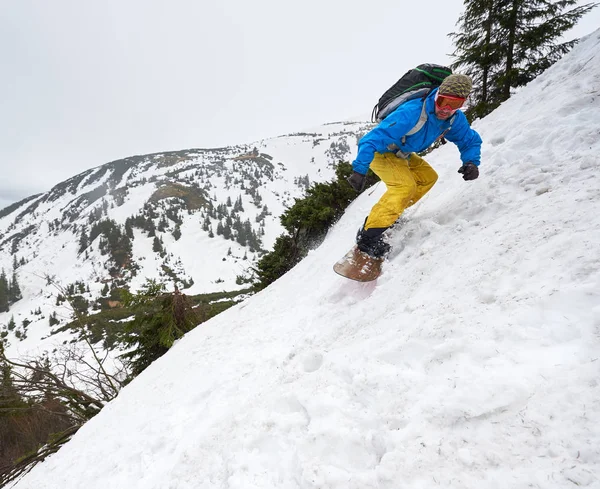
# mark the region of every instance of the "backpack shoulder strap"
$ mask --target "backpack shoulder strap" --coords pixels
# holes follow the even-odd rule
[[[421,113],[417,122],[415,126],[403,136],[401,140],[404,145],[406,141],[406,137],[414,134],[421,130],[428,118],[426,111],[426,99],[423,102]]]

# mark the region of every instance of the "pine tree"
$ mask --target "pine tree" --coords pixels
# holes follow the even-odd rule
[[[229,239],[231,239],[232,235],[232,231],[230,225],[226,223],[222,230],[223,237],[228,240]]]
[[[138,293],[134,295],[126,293],[123,304],[135,312],[135,319],[128,324],[124,343],[131,351],[122,356],[129,361],[133,376],[137,375],[158,358],[168,351],[175,341],[206,319],[203,310],[193,308],[188,298],[177,289],[172,293],[166,292],[164,285],[148,279],[146,283]]]
[[[163,249],[160,241],[158,237],[156,236],[155,235],[153,242],[153,251],[159,253],[163,251]]]
[[[82,253],[89,245],[89,239],[85,227],[82,227],[82,229],[79,241],[79,248],[78,253]]]
[[[577,40],[558,43],[558,39],[576,24],[579,19],[598,4],[590,3],[573,8],[578,0],[466,0],[464,12],[459,19],[460,32],[451,34],[455,45],[453,68],[460,68],[474,79],[475,85],[469,114],[476,117],[485,115],[510,97],[510,89],[525,85],[553,64],[576,44]]]
[[[511,88],[525,85],[553,64],[571,49],[578,41],[577,39],[561,43],[557,43],[564,33],[576,25],[579,19],[599,4],[590,3],[573,8],[579,0],[512,0],[506,13],[504,26],[507,32],[507,47],[505,71],[499,79],[504,100],[509,98]]]
[[[59,321],[57,317],[56,312],[53,312],[49,317],[49,325],[52,326],[59,324]]]
[[[159,221],[157,228],[157,230],[161,232],[165,232],[168,228],[169,225],[167,220],[165,216],[163,215]]]
[[[10,292],[9,287],[4,270],[2,270],[0,274],[0,312],[7,312],[9,309],[10,296],[9,295]]]
[[[243,227],[238,231],[237,236],[237,242],[242,246],[246,246],[247,244],[247,235]]]
[[[241,194],[236,201],[233,208],[233,212],[242,212],[244,211]]]
[[[156,228],[154,223],[152,219],[148,219],[146,222],[145,230],[147,231],[149,237],[154,237],[156,234]]]
[[[10,283],[9,290],[9,301],[11,304],[18,301],[22,299],[22,295],[17,279],[16,271],[13,271],[12,279]]]
[[[203,222],[202,226],[202,230],[206,232],[208,232],[211,225],[211,221],[208,215],[206,215]]]
[[[465,10],[458,20],[461,32],[450,34],[456,47],[454,54],[457,60],[453,65],[455,69],[459,68],[473,79],[474,85],[469,111],[473,118],[484,116],[501,103],[498,94],[491,93],[492,78],[500,71],[503,64],[501,30],[498,26],[501,10],[506,7],[503,1],[495,0],[471,0],[465,2]]]
[[[0,366],[0,411],[5,417],[11,414],[10,409],[16,409],[23,408],[26,404],[20,395],[17,389],[13,384],[11,368],[9,364],[5,361],[1,361]],[[2,347],[0,343],[0,354],[3,354]]]
[[[127,219],[125,225],[125,233],[127,237],[131,240],[134,239],[133,227],[132,223],[130,219]]]
[[[176,241],[180,239],[181,237],[181,231],[180,224],[176,224],[175,228],[172,233],[172,234]]]

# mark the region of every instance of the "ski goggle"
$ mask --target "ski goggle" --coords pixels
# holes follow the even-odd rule
[[[436,95],[435,102],[438,108],[444,110],[448,110],[455,111],[462,107],[467,98],[450,96],[448,95],[440,95],[439,92]]]

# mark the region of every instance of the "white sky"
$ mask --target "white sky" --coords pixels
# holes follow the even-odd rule
[[[353,202],[322,244],[286,275],[255,296],[194,329],[124,389],[66,445],[22,479],[14,489],[400,489],[552,489],[600,487],[600,259],[599,138],[600,31],[475,126],[484,139],[480,179],[465,183],[458,173],[458,150],[450,143],[427,157],[440,176],[436,185],[389,234],[392,250],[377,281],[362,285],[339,277],[330,268],[353,244],[357,227],[384,190],[383,184],[366,191]]]
[[[463,5],[459,0],[444,1],[442,9],[438,0],[421,0],[413,13],[405,2],[382,0],[361,1],[351,0],[309,0],[293,3],[276,0],[233,0],[218,2],[183,0],[106,0],[102,2],[82,2],[78,0],[5,0],[0,15],[0,54],[3,61],[3,75],[0,79],[0,207],[35,193],[49,190],[53,185],[88,168],[130,155],[195,147],[212,147],[243,143],[300,130],[318,124],[369,113],[380,94],[408,68],[421,62],[448,63],[452,45],[446,34],[453,31]],[[583,18],[574,36],[586,35],[600,25],[600,9]]]

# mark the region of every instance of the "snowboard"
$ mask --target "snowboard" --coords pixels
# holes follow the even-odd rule
[[[354,246],[344,257],[334,264],[333,268],[336,273],[346,278],[361,282],[369,282],[377,279],[381,273],[384,258],[374,258],[363,252]]]

